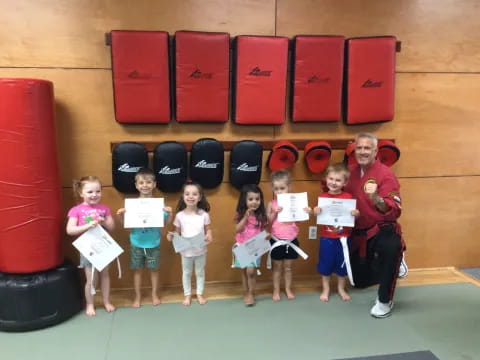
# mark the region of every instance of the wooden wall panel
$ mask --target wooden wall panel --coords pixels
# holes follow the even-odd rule
[[[373,0],[358,1],[350,0],[277,0],[277,35],[292,36],[299,34],[329,34],[344,35],[348,37],[388,35],[396,35],[402,42],[402,51],[398,57],[398,70],[404,72],[480,72],[480,44],[477,37],[480,32],[480,8],[476,0],[411,0],[395,1]]]
[[[409,266],[413,268],[420,268],[441,266],[474,267],[480,266],[480,248],[477,235],[480,231],[480,223],[478,217],[480,210],[480,177],[476,176],[471,177],[466,176],[460,177],[401,179],[403,207],[403,212],[401,220],[407,245],[407,257]]]
[[[189,30],[229,32],[232,36],[242,34],[265,35],[274,35],[275,27],[275,0],[251,0],[247,1],[227,0],[164,0],[160,1],[138,0],[133,2],[128,0],[77,0],[69,1],[47,0],[19,0],[14,2],[0,1],[0,37],[1,41],[0,66],[25,67],[53,67],[110,68],[110,48],[104,45],[104,33],[114,30],[158,30],[167,31],[172,34],[177,30]]]

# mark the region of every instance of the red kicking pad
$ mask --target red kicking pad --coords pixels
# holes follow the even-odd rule
[[[168,33],[159,31],[127,31],[113,30],[111,34],[111,47],[115,112],[115,117],[118,123],[168,123],[170,119],[170,87],[168,53]]]
[[[369,123],[393,120],[394,116],[395,61],[396,49],[396,38],[391,36],[356,38],[348,39],[346,45],[346,70],[347,84],[345,88],[345,107],[344,111],[347,124],[356,124]]]
[[[296,36],[294,42],[295,47],[292,82],[292,122],[332,122],[341,120],[341,107],[343,72],[344,46],[345,38],[341,36]]]
[[[228,122],[229,88],[229,50],[230,38],[228,33],[217,33],[182,31],[177,31],[175,37],[176,118],[177,122]]]
[[[252,36],[239,36],[235,39],[234,48],[235,53],[234,60],[235,65],[234,78],[233,117],[235,122],[239,124],[283,124],[285,119],[285,106],[288,48],[288,38],[284,37]]]

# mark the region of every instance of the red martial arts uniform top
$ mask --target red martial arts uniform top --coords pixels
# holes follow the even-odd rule
[[[400,228],[396,221],[401,216],[401,199],[399,191],[400,187],[398,180],[390,168],[376,160],[366,171],[362,178],[360,167],[357,163],[350,167],[351,174],[348,182],[344,190],[350,193],[357,201],[357,208],[360,212],[360,216],[355,220],[355,230],[365,230],[366,233],[361,240],[362,244],[354,244],[354,248],[360,246],[360,254],[364,256],[366,247],[366,240],[374,236],[379,230],[379,226],[386,223],[394,223],[397,233],[401,233]],[[365,188],[368,183],[377,183],[377,194],[383,199],[388,207],[387,213],[383,213],[378,210],[368,194],[365,193]]]

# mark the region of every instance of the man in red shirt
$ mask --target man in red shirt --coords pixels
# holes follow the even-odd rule
[[[399,191],[400,186],[398,181],[391,169],[376,159],[378,139],[373,135],[368,133],[358,134],[355,140],[355,156],[357,163],[350,167],[351,174],[345,190],[351,194],[357,201],[357,208],[360,212],[360,216],[356,220],[353,236],[353,241],[351,261],[355,285],[362,288],[378,283],[379,287],[376,301],[370,312],[372,316],[380,318],[389,316],[393,308],[393,298],[404,246],[401,234],[400,226],[397,221],[401,214],[401,199]]]

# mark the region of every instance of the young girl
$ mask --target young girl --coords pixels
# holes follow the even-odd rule
[[[241,244],[266,229],[267,219],[264,203],[263,193],[257,185],[251,184],[242,186],[239,200],[237,205],[235,221],[236,223],[235,229],[236,235],[235,239],[237,244]],[[243,301],[248,306],[255,305],[254,294],[256,283],[256,268],[260,267],[261,258],[260,256],[256,262],[245,268],[241,268],[240,264],[235,260],[233,266],[242,269],[242,279],[244,291]]]
[[[275,198],[268,204],[267,211],[268,222],[272,224],[271,231],[272,237],[270,241],[272,245],[279,240],[284,240],[298,246],[299,244],[297,237],[299,230],[295,222],[278,222],[277,217],[278,213],[282,211],[282,207],[278,206],[276,197],[278,194],[289,193],[291,189],[291,177],[288,171],[284,170],[272,172],[271,176],[272,188]],[[275,247],[271,252],[271,258],[273,261],[273,301],[280,301],[280,283],[282,272],[284,273],[285,289],[288,300],[296,299],[292,290],[292,268],[293,260],[298,258],[298,254],[289,244]],[[308,207],[304,210],[308,213]]]
[[[99,179],[94,176],[86,176],[74,182],[73,186],[74,194],[79,196],[84,202],[70,209],[68,213],[68,220],[66,228],[67,235],[78,236],[90,229],[99,225],[104,227],[108,232],[112,232],[114,228],[114,221],[111,215],[110,210],[106,205],[100,203],[101,197],[101,184]],[[86,282],[85,287],[86,311],[86,316],[95,316],[95,312],[93,296],[90,291],[92,287],[92,264],[82,255],[80,255],[80,267],[85,269]],[[101,292],[104,305],[107,312],[113,312],[115,308],[110,301],[110,283],[108,265],[100,272]]]
[[[329,282],[331,273],[336,273],[338,278],[337,286],[340,297],[345,301],[351,300],[346,290],[346,282],[347,272],[345,264],[342,246],[340,240],[341,237],[349,237],[351,233],[351,228],[322,225],[320,228],[320,239],[319,262],[317,266],[317,270],[322,276],[322,292],[320,296],[321,301],[326,302],[329,300],[330,286]],[[349,176],[349,171],[342,162],[328,166],[326,173],[326,185],[328,189],[328,193],[322,193],[319,197],[347,199],[352,199],[352,195],[342,190],[347,183]],[[351,216],[359,216],[360,212],[356,209],[351,209]],[[314,214],[317,215],[323,210],[317,206],[314,209]]]
[[[175,232],[184,237],[191,237],[204,232],[207,245],[213,241],[210,226],[210,219],[209,214],[210,206],[204,194],[202,187],[198,183],[190,182],[183,187],[183,194],[178,203],[174,220]],[[182,270],[183,274],[182,279],[185,298],[183,302],[184,306],[189,306],[191,302],[191,278],[194,264],[195,270],[197,290],[196,294],[198,302],[202,305],[207,302],[203,295],[205,278],[206,246],[202,248],[190,248],[181,252],[182,260]],[[170,233],[167,237],[169,241],[173,241]]]

